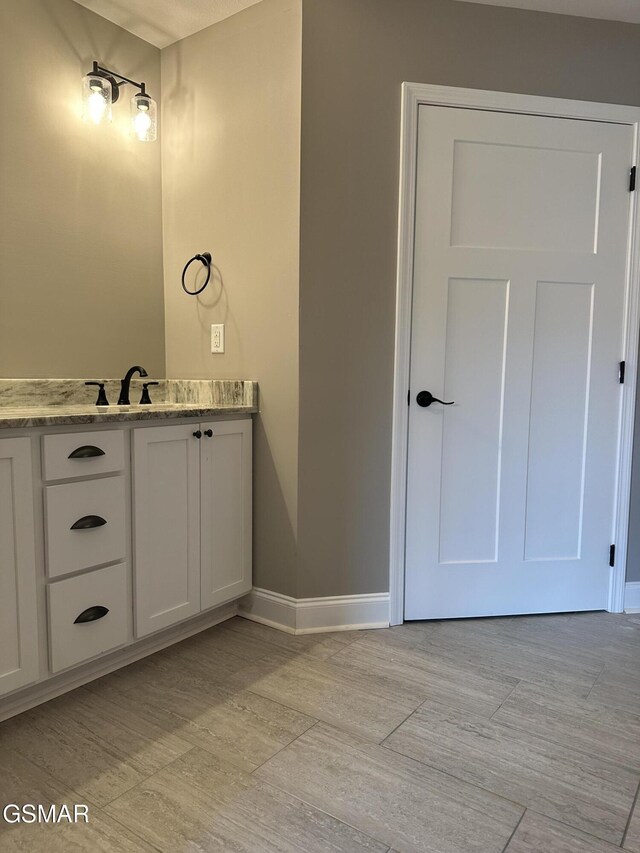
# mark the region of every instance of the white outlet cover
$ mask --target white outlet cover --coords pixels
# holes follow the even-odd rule
[[[220,354],[225,352],[225,345],[224,324],[211,324],[211,352],[214,354]]]

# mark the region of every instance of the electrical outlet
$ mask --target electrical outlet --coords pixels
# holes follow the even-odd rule
[[[224,332],[224,324],[213,324],[211,327],[211,352],[217,354],[224,353],[225,349]]]

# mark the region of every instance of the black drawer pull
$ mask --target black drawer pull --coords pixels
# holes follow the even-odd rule
[[[90,445],[86,445],[78,448],[71,453],[68,457],[70,459],[81,459],[104,456],[105,452],[101,448]]]
[[[84,530],[96,528],[106,525],[107,521],[103,518],[97,515],[90,515],[82,517],[71,526],[70,530]]]
[[[92,622],[100,619],[107,615],[110,609],[100,605],[96,605],[86,609],[81,613],[80,613],[74,621],[74,624],[78,624]]]

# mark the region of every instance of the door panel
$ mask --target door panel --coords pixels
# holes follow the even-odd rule
[[[33,486],[31,460],[31,443],[29,438],[0,439],[0,696],[37,680],[39,671],[34,536],[33,503]]]
[[[525,536],[525,560],[579,559],[581,551],[581,531],[585,473],[589,382],[593,320],[593,285],[556,282],[537,282],[533,356],[533,371],[530,416]]]
[[[203,425],[202,454],[202,504],[201,508],[202,554],[201,560],[202,572],[201,600],[203,609],[217,605],[238,597],[250,591],[252,587],[252,423],[249,418],[237,421],[215,422]]]
[[[141,637],[194,615],[200,611],[200,442],[193,435],[198,426],[184,425],[134,429],[134,496],[136,636]]]
[[[419,116],[409,430],[405,618],[414,619],[606,608],[607,603],[621,391],[616,375],[622,351],[630,202],[627,182],[633,151],[632,128],[621,125],[474,110],[421,106]],[[424,389],[455,406],[419,408],[415,394]]]
[[[457,246],[588,253],[596,251],[601,164],[600,153],[549,148],[540,143],[536,146],[512,145],[488,141],[470,141],[456,140],[454,144],[453,195],[451,226],[451,246]],[[487,198],[488,185],[492,194]]]
[[[448,284],[447,324],[444,393],[446,401],[454,398],[447,396],[454,387],[467,406],[454,412],[450,408],[442,409],[443,429],[442,467],[448,474],[441,478],[440,563],[491,561],[497,560],[497,545],[501,450],[500,445],[504,375],[504,345],[507,318],[508,282],[453,279]],[[477,429],[479,411],[483,411],[482,429]],[[474,353],[474,362],[470,366],[468,355],[470,348]]]

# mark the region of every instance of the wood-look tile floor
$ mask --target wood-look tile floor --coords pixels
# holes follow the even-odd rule
[[[238,617],[0,725],[0,803],[89,804],[89,825],[10,825],[0,819],[0,851],[116,853],[238,851],[245,853],[404,853],[605,853],[620,849],[640,853],[640,615],[580,614],[408,624],[387,630],[293,637]]]

